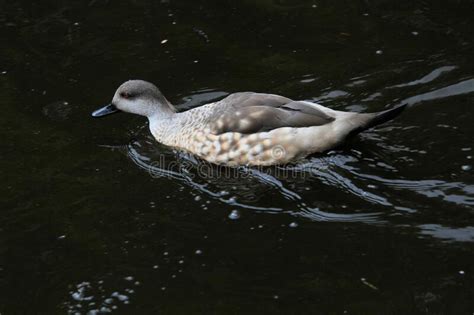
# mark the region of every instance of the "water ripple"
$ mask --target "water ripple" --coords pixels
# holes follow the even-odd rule
[[[152,177],[169,178],[180,182],[216,200],[232,206],[270,213],[284,212],[318,221],[343,222],[354,222],[379,223],[383,221],[376,212],[368,213],[355,213],[347,214],[324,211],[317,207],[308,206],[304,197],[292,189],[288,188],[288,184],[285,180],[309,175],[313,176],[319,174],[313,170],[322,166],[316,163],[311,167],[313,174],[307,173],[309,166],[283,168],[277,167],[260,170],[247,167],[234,168],[213,166],[184,153],[171,153],[165,149],[158,153],[155,144],[151,141],[136,142],[127,145],[127,153],[133,162],[141,168],[147,171]],[[266,206],[256,206],[239,193],[248,186],[254,187],[253,194],[258,194],[257,191],[277,193],[281,198]],[[377,196],[352,186],[352,190],[356,191],[367,200],[372,200],[378,204],[388,205],[388,203]],[[337,179],[330,181],[332,185],[339,185],[343,183],[348,186],[347,180],[334,174],[327,177]],[[222,187],[232,187],[237,188],[230,192],[222,191]],[[178,163],[167,164],[165,160]],[[289,177],[279,180],[278,176]],[[208,173],[202,174],[203,168]],[[149,159],[152,154],[154,158]]]

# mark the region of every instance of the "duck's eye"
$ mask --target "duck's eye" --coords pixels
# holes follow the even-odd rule
[[[120,95],[122,98],[128,99],[132,97],[133,96],[129,93],[125,92],[121,92]]]

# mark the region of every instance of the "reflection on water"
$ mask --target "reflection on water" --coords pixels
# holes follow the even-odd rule
[[[406,104],[411,105],[419,103],[426,101],[435,100],[447,97],[471,93],[474,92],[474,79],[470,79],[465,81],[464,81],[445,87],[429,92],[422,94],[410,97],[402,100],[400,104]]]
[[[106,284],[104,280],[99,280],[94,283],[86,282],[82,282],[72,287],[70,293],[71,300],[64,303],[63,307],[67,310],[68,314],[74,314],[83,313],[91,315],[110,313],[115,310],[118,310],[120,306],[126,305],[130,303],[130,298],[135,292],[135,288],[140,285],[140,281],[135,281],[132,275],[124,278],[124,284],[127,283],[127,287],[124,288],[122,293],[118,291],[111,292],[106,292]]]
[[[436,69],[435,69],[428,74],[419,79],[414,80],[406,83],[403,83],[388,87],[386,88],[401,88],[422,84],[426,84],[436,79],[446,72],[449,72],[456,69],[458,67],[454,66],[443,66]]]
[[[140,167],[146,170],[153,177],[166,177],[174,180],[178,180],[194,189],[199,193],[203,194],[232,206],[268,212],[285,212],[306,217],[317,221],[354,222],[371,222],[376,220],[376,214],[363,214],[359,213],[350,215],[326,212],[316,208],[308,207],[303,197],[285,186],[285,181],[298,181],[302,183],[310,176],[319,174],[320,169],[328,167],[325,162],[299,167],[277,167],[260,170],[246,167],[233,168],[221,167],[199,161],[185,153],[178,153],[175,158],[172,153],[166,155],[156,150],[156,143],[152,141],[144,141],[146,147],[137,142],[131,144],[128,148],[128,153],[132,160]],[[269,193],[276,197],[268,206],[255,205],[256,202],[260,201],[259,196],[264,196]],[[370,193],[362,192],[361,195],[370,197]],[[310,190],[310,187],[304,187],[305,190]]]
[[[459,228],[451,228],[436,224],[424,224],[419,226],[422,235],[427,235],[431,236],[450,242],[474,242],[474,227],[470,226]]]

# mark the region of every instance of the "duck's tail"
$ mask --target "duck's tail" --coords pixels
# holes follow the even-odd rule
[[[402,113],[405,108],[406,108],[406,104],[404,104],[394,108],[380,112],[372,113],[357,114],[358,123],[355,123],[356,127],[350,131],[349,136],[353,136],[358,134],[366,130],[374,127],[378,125],[382,124],[395,118]]]

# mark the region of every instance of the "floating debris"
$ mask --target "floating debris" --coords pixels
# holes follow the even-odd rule
[[[360,278],[361,282],[370,288],[374,290],[379,290],[376,286],[368,282],[365,278],[361,278],[361,280]]]

